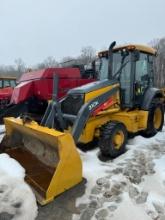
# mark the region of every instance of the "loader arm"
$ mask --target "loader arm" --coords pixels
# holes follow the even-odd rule
[[[53,88],[52,101],[49,103],[45,113],[42,119],[41,124],[43,126],[45,126],[51,128],[55,128],[55,119],[57,116],[58,120],[59,126],[62,131],[63,131],[65,127],[65,123],[63,119],[61,111],[60,102],[58,102],[58,94],[59,80],[59,76],[56,74],[54,74],[53,79]]]

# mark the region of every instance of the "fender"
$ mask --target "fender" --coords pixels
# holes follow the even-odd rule
[[[163,94],[161,90],[157,88],[148,88],[144,95],[144,96],[141,107],[142,110],[149,110],[151,103],[154,97],[155,98],[163,98]]]

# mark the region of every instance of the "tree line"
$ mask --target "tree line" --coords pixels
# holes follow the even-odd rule
[[[89,46],[88,46],[81,48],[81,52],[79,56],[75,57],[67,56],[63,58],[60,62],[57,62],[55,58],[51,56],[50,56],[45,59],[40,63],[37,64],[32,67],[29,68],[21,58],[19,58],[14,61],[15,63],[15,65],[10,65],[6,66],[4,65],[0,65],[0,76],[11,76],[20,77],[22,73],[31,71],[32,70],[37,70],[52,67],[63,67],[75,65],[86,65],[93,61],[96,57],[96,51],[93,47]]]
[[[155,77],[154,75],[155,86],[160,87],[160,88],[165,87],[165,36],[164,38],[158,39],[156,39],[151,42],[151,46],[155,48],[157,51],[157,55],[155,59],[154,60],[154,69]]]
[[[75,57],[67,56],[63,58],[60,62],[57,62],[57,61],[54,57],[50,56],[45,59],[40,63],[39,63],[32,67],[33,70],[35,70],[52,67],[63,67],[75,65],[89,65],[96,57],[96,51],[93,47],[89,46],[87,46],[82,48],[79,56]],[[157,55],[155,59],[154,60],[154,71],[155,75],[154,76],[155,86],[160,87],[165,87],[165,37],[160,39],[155,39],[148,44],[153,47],[157,50]],[[20,77],[22,73],[23,73],[30,70],[29,69],[21,58],[19,58],[15,60],[15,65],[13,66],[11,65],[7,66],[1,65],[0,68],[0,76],[13,76]]]

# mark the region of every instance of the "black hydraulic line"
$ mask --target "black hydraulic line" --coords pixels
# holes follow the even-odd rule
[[[53,81],[53,88],[52,101],[49,103],[45,113],[41,122],[42,127],[43,125],[50,128],[55,128],[55,121],[56,119],[59,123],[61,130],[63,131],[65,127],[65,122],[64,122],[61,110],[60,102],[59,104],[57,97],[58,97],[59,80],[59,76],[56,74],[54,74]]]

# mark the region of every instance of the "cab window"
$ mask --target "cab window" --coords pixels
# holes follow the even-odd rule
[[[136,81],[142,82],[147,81],[148,83],[148,77],[149,79],[148,72],[148,54],[140,53],[140,57],[139,59],[136,63],[136,70],[135,77]]]
[[[8,80],[4,80],[4,89],[6,87],[10,87],[10,81]]]
[[[16,81],[14,80],[10,80],[10,85],[13,89],[16,85]]]
[[[99,75],[99,79],[102,80],[109,78],[108,77],[108,58],[106,57],[102,57],[100,60]]]

